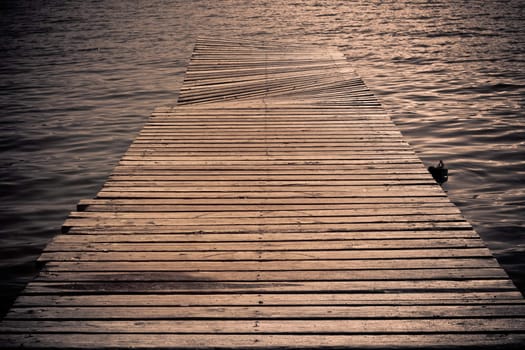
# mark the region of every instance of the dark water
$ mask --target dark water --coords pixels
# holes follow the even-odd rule
[[[195,39],[198,35],[330,44],[339,46],[383,104],[425,163],[429,165],[443,158],[451,170],[451,178],[446,187],[450,196],[482,236],[523,292],[525,285],[525,0],[497,1],[455,1],[232,0],[56,1],[2,0],[0,4],[0,184],[0,267],[1,309],[5,309],[14,295],[35,273],[34,261],[48,240],[57,233],[65,217],[78,200],[94,196],[154,107],[174,104]]]

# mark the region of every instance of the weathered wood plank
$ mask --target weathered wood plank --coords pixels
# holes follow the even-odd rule
[[[167,272],[131,272],[127,273],[117,272],[42,272],[36,280],[42,282],[92,281],[102,282],[129,281],[170,282],[199,281],[261,281],[339,281],[380,280],[384,281],[388,280],[455,279],[500,279],[508,277],[501,268],[434,269],[408,269],[376,270],[352,270],[350,263],[348,270],[334,270],[327,274],[325,270],[252,271],[234,272],[229,271]]]
[[[21,295],[17,300],[15,307],[34,307],[51,306],[55,307],[108,306],[177,306],[181,307],[196,306],[272,306],[315,305],[319,306],[340,305],[455,305],[478,304],[482,305],[491,304],[523,304],[522,295],[517,291],[479,292],[414,292],[404,291],[396,293],[331,293],[313,294],[300,293],[288,294],[284,293],[276,294],[237,294],[233,296],[229,294],[174,294],[170,295],[162,294],[107,294],[102,298],[98,295]]]
[[[340,223],[332,224],[289,224],[271,225],[267,224],[263,225],[224,225],[220,226],[216,225],[201,225],[197,226],[169,225],[163,226],[148,224],[142,225],[121,223],[118,225],[107,225],[87,223],[87,221],[85,226],[79,225],[72,228],[83,234],[99,234],[103,231],[108,233],[131,234],[135,234],[138,232],[148,232],[152,234],[165,234],[169,233],[182,234],[233,233],[237,234],[252,233],[285,233],[308,232],[317,232],[321,231],[336,232],[358,231],[356,232],[415,230],[419,231],[440,230],[472,230],[472,227],[466,222],[446,222],[409,222],[393,223],[389,222],[369,223],[345,224]],[[70,232],[71,228],[64,226],[65,231]]]
[[[435,258],[458,257],[492,257],[487,248],[453,248],[401,249],[347,250],[321,251],[295,250],[286,252],[267,250],[239,251],[197,251],[189,253],[185,252],[145,252],[141,251],[127,252],[92,252],[88,251],[74,252],[43,252],[39,259],[43,261],[51,260],[56,261],[80,260],[91,261],[201,261],[210,261],[214,260],[225,261],[248,260],[278,260],[282,261],[297,260],[317,260],[379,259],[420,258],[431,257]]]
[[[282,261],[278,260],[267,261],[263,260],[251,261],[242,260],[236,261],[212,261],[208,260],[200,261],[142,261],[138,264],[131,261],[114,261],[109,264],[107,261],[83,261],[68,260],[64,261],[52,261],[46,262],[46,271],[53,272],[86,271],[90,272],[99,271],[107,272],[122,271],[142,271],[146,272],[159,271],[281,271],[284,267]],[[394,266],[399,269],[423,268],[494,268],[499,266],[496,260],[491,257],[471,257],[443,258],[427,257],[423,258],[359,259],[350,260],[336,259],[319,259],[307,260],[304,256],[302,260],[286,260],[286,268],[299,271],[306,270],[326,270],[328,275],[330,271],[348,269],[359,270],[390,269]]]
[[[202,332],[203,330],[192,329],[192,325],[208,326],[212,323],[216,332],[246,332],[253,327],[247,322],[234,322],[231,328],[223,325],[230,325],[229,319],[271,319],[266,323],[270,325],[266,332],[275,333],[279,332],[278,327],[290,333],[315,332],[323,333],[331,330],[338,333],[345,333],[345,322],[340,319],[389,319],[385,323],[393,324],[396,319],[443,318],[507,317],[514,319],[505,321],[519,327],[509,330],[520,330],[525,324],[525,304],[489,304],[485,305],[456,305],[366,306],[295,306],[291,307],[259,306],[247,307],[243,306],[215,307],[155,307],[151,306],[139,307],[38,307],[12,308],[5,318],[9,320],[49,320],[118,319],[148,320],[153,319],[221,319],[221,324],[218,322],[170,322],[171,332],[176,333],[182,333],[191,329],[192,332]],[[298,319],[304,323],[285,321],[283,319]],[[342,322],[328,321],[331,319],[337,319]],[[438,328],[432,332],[441,332]],[[258,331],[265,332],[264,328]]]
[[[290,187],[303,186],[307,187],[314,186],[326,186],[327,181],[317,180],[303,181],[299,180],[293,181],[280,181],[276,180],[256,181],[251,181],[247,180],[241,181],[229,181],[218,178],[216,181],[183,181],[175,179],[167,180],[146,180],[138,181],[108,180],[104,186],[105,188],[120,187],[141,188],[145,187],[166,188],[181,187],[208,186],[212,188],[219,186],[224,187],[243,187],[247,186],[252,187]],[[375,180],[365,180],[343,181],[334,180],[330,182],[332,186],[343,186],[347,187],[352,186],[392,186],[421,185],[434,186],[436,182],[428,179],[420,179],[410,180],[406,179],[400,180],[387,179]]]
[[[296,175],[299,179],[303,176],[314,175],[312,176],[327,175],[335,176],[342,175],[385,175],[390,171],[393,176],[405,173],[408,175],[413,174],[421,174],[423,169],[410,164],[396,164],[393,170],[386,165],[375,164],[364,167],[358,166],[344,166],[338,167],[330,166],[316,167],[299,165],[275,167],[269,165],[263,169],[254,165],[247,167],[232,166],[228,167],[213,167],[209,166],[193,167],[186,166],[186,167],[132,166],[117,166],[112,173],[115,175],[169,175],[173,176],[182,175],[220,176],[220,174],[229,175],[256,175],[260,176],[289,175]],[[410,196],[406,196],[406,201],[410,201]]]
[[[96,293],[100,294],[115,293],[127,293],[130,289],[135,293],[208,293],[212,292],[219,293],[298,293],[326,293],[349,292],[379,292],[388,293],[394,291],[410,291],[414,292],[431,291],[512,291],[516,288],[509,279],[475,279],[471,280],[428,280],[380,281],[321,281],[263,282],[259,281],[237,282],[233,281],[227,282],[216,281],[176,282],[115,282],[111,283],[94,281],[88,282],[33,282],[26,287],[24,294],[47,294],[51,293],[72,294]],[[430,310],[428,316],[433,315]]]
[[[147,211],[162,211],[156,208],[171,208],[166,211],[209,211],[278,210],[322,209],[327,207],[342,210],[354,208],[395,207],[431,206],[442,207],[453,205],[446,196],[406,197],[375,197],[371,196],[351,198],[347,197],[319,198],[306,197],[301,199],[293,198],[270,199],[272,198],[255,199],[243,198],[231,199],[225,198],[221,199],[199,198],[194,199],[182,198],[142,198],[88,199],[79,201],[78,205],[83,208],[93,208],[93,212],[98,208],[114,208],[117,212],[121,207],[123,211],[134,206],[139,208],[143,207]]]
[[[342,217],[347,218],[351,217],[358,223],[360,219],[372,216],[386,217],[397,216],[404,217],[415,216],[419,221],[430,216],[430,220],[459,219],[461,218],[459,211],[448,208],[437,208],[433,207],[427,210],[411,208],[399,209],[382,209],[376,210],[372,209],[338,210],[333,209],[319,210],[313,210],[306,208],[294,210],[243,211],[239,212],[223,211],[219,212],[179,213],[155,212],[140,213],[124,212],[71,212],[69,218],[97,218],[120,219],[124,218],[135,219],[181,219],[181,224],[185,219],[220,218],[231,218],[235,219],[248,218],[280,218],[293,217],[295,218],[306,217],[318,219],[330,217]]]
[[[154,204],[100,204],[93,202],[96,204],[86,204],[84,202],[79,203],[80,211],[99,212],[123,212],[128,213],[137,212],[186,213],[191,213],[196,214],[200,212],[207,213],[225,212],[228,213],[240,213],[252,211],[268,212],[275,211],[287,211],[316,210],[324,208],[328,206],[336,210],[363,209],[371,209],[371,204],[359,204],[337,205],[331,206],[328,204],[306,204],[302,206],[286,205],[271,205],[273,204],[255,206],[250,204],[244,205],[240,203],[236,205],[229,204],[225,204],[221,207],[210,205],[203,205],[195,204],[191,205],[173,204],[162,204],[158,203]],[[448,203],[422,203],[419,208],[429,210],[436,209],[437,212],[448,210],[454,213],[455,209]],[[394,204],[401,210],[404,209],[408,212],[416,208],[408,203],[399,202]],[[393,204],[378,204],[377,208],[391,208]]]
[[[105,252],[110,251],[155,251],[160,252],[164,251],[168,252],[177,251],[264,251],[269,250],[273,251],[318,250],[360,250],[383,249],[413,249],[460,248],[480,248],[485,246],[480,239],[427,239],[417,240],[413,239],[407,240],[395,240],[371,240],[349,241],[320,241],[308,242],[300,241],[286,242],[282,241],[274,242],[227,242],[223,243],[219,242],[203,243],[205,242],[191,243],[169,243],[165,242],[153,243],[144,242],[134,243],[98,243],[90,242],[89,244],[81,243],[62,243],[54,242],[48,245],[45,252],[60,251],[101,251]]]
[[[500,348],[521,350],[522,344],[525,340],[525,335],[520,333],[516,334],[504,331],[481,334],[459,334],[455,333],[435,334],[400,334],[390,335],[380,334],[330,335],[302,334],[298,335],[276,334],[266,335],[260,334],[248,335],[235,333],[219,335],[201,334],[182,334],[165,333],[161,335],[157,334],[140,334],[134,333],[124,334],[115,330],[115,333],[84,334],[64,334],[60,335],[43,333],[13,334],[2,336],[3,341],[0,346],[6,348],[17,346],[33,348],[59,348],[82,349],[103,348],[110,344],[116,348],[125,348],[130,347],[160,349],[215,349],[219,348],[252,349],[272,348],[289,349],[305,348],[328,349],[361,349],[365,348],[378,349],[408,348],[415,349],[442,349],[446,347],[454,349],[464,348],[475,349],[495,349]],[[105,323],[94,329],[109,329],[110,324]],[[125,324],[117,329],[127,328]],[[90,323],[83,323],[86,328]]]
[[[176,226],[187,228],[198,226],[203,227],[212,227],[229,226],[233,228],[237,226],[251,227],[259,225],[277,226],[278,225],[288,226],[293,225],[315,225],[319,227],[324,224],[329,225],[340,225],[341,229],[345,225],[384,223],[385,228],[392,224],[399,223],[427,223],[431,225],[435,223],[445,223],[449,228],[458,227],[464,227],[463,218],[459,215],[419,215],[397,216],[389,215],[373,216],[329,217],[331,216],[321,217],[251,217],[229,218],[219,217],[209,218],[205,217],[187,218],[145,218],[121,217],[114,215],[114,217],[73,217],[69,218],[65,221],[64,226],[126,226],[130,225],[145,226]],[[88,215],[91,212],[83,212]]]
[[[289,162],[285,164],[276,165],[272,164],[250,164],[248,167],[247,164],[242,165],[226,164],[222,165],[214,164],[204,164],[197,165],[181,164],[174,162],[170,164],[144,163],[146,164],[119,164],[115,169],[115,173],[129,172],[138,172],[147,173],[152,171],[159,172],[167,171],[171,173],[183,171],[188,172],[196,171],[212,173],[217,171],[234,172],[243,172],[258,171],[264,173],[279,173],[288,174],[296,172],[308,172],[314,174],[332,172],[330,173],[351,172],[357,171],[362,173],[364,169],[374,170],[395,169],[398,171],[408,169],[415,171],[419,170],[417,163],[397,162],[368,164],[354,161],[353,164],[332,164],[328,163],[322,164],[318,162]]]
[[[158,234],[141,232],[141,230],[129,231],[125,234],[114,231],[98,232],[94,231],[90,233],[75,228],[65,234],[55,237],[49,244],[64,243],[74,244],[103,243],[144,243],[149,242],[153,243],[204,242],[283,242],[289,244],[296,241],[320,243],[324,241],[350,243],[355,240],[358,245],[361,240],[392,240],[465,239],[480,240],[476,232],[468,230],[460,231],[383,231],[375,232],[371,231],[359,232],[336,232],[266,233],[237,233],[232,234],[224,233],[220,234],[212,233],[170,233]]]
[[[186,218],[203,217],[284,217],[292,216],[297,217],[305,216],[312,217],[335,216],[366,216],[385,215],[390,216],[399,215],[403,216],[414,215],[455,215],[460,213],[455,207],[449,206],[439,206],[435,205],[426,207],[424,206],[397,206],[393,209],[390,207],[360,207],[348,206],[344,209],[338,209],[327,206],[319,206],[316,208],[314,204],[314,208],[306,206],[299,206],[288,208],[281,206],[281,208],[264,208],[258,207],[264,210],[255,210],[243,207],[237,207],[233,210],[229,210],[224,208],[217,208],[213,211],[207,210],[195,210],[199,208],[193,208],[186,213],[182,212],[176,212],[176,209],[172,212],[148,210],[146,213],[136,212],[97,212],[93,211],[87,212],[82,211],[70,213],[70,217],[103,217],[122,218],[126,217],[133,218],[175,218],[182,217]]]

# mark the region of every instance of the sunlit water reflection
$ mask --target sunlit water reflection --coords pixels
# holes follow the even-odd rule
[[[163,1],[38,1],[21,0],[1,2],[0,70],[1,152],[0,165],[2,222],[0,241],[1,290],[4,309],[12,296],[34,273],[34,261],[44,245],[58,230],[65,217],[79,199],[93,197],[155,106],[174,104],[195,39],[199,35],[242,38],[256,41],[275,40],[337,45],[376,94],[422,159],[429,165],[443,158],[452,172],[446,189],[501,261],[519,286],[525,291],[524,216],[525,201],[524,128],[525,94],[525,0],[497,1],[408,1],[277,0]]]

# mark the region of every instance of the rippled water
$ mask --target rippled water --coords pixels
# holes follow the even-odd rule
[[[497,1],[455,1],[231,0],[64,1],[8,0],[0,2],[0,153],[1,212],[0,241],[0,267],[1,309],[5,309],[14,295],[34,274],[36,257],[49,239],[57,233],[65,217],[78,200],[94,196],[154,107],[174,104],[195,39],[198,35],[338,45],[383,104],[423,160],[429,165],[443,158],[452,172],[446,188],[452,200],[457,203],[503,264],[521,290],[525,290],[525,234],[524,230],[525,178],[525,0]]]

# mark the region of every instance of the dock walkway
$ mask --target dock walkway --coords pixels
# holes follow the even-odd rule
[[[197,41],[176,108],[157,108],[95,199],[83,200],[65,222],[63,232],[49,244],[39,259],[45,267],[36,279],[28,285],[0,325],[0,347],[71,348],[453,348],[521,348],[525,340],[525,302],[478,235],[429,174],[376,99],[337,49],[331,48],[203,39]]]

